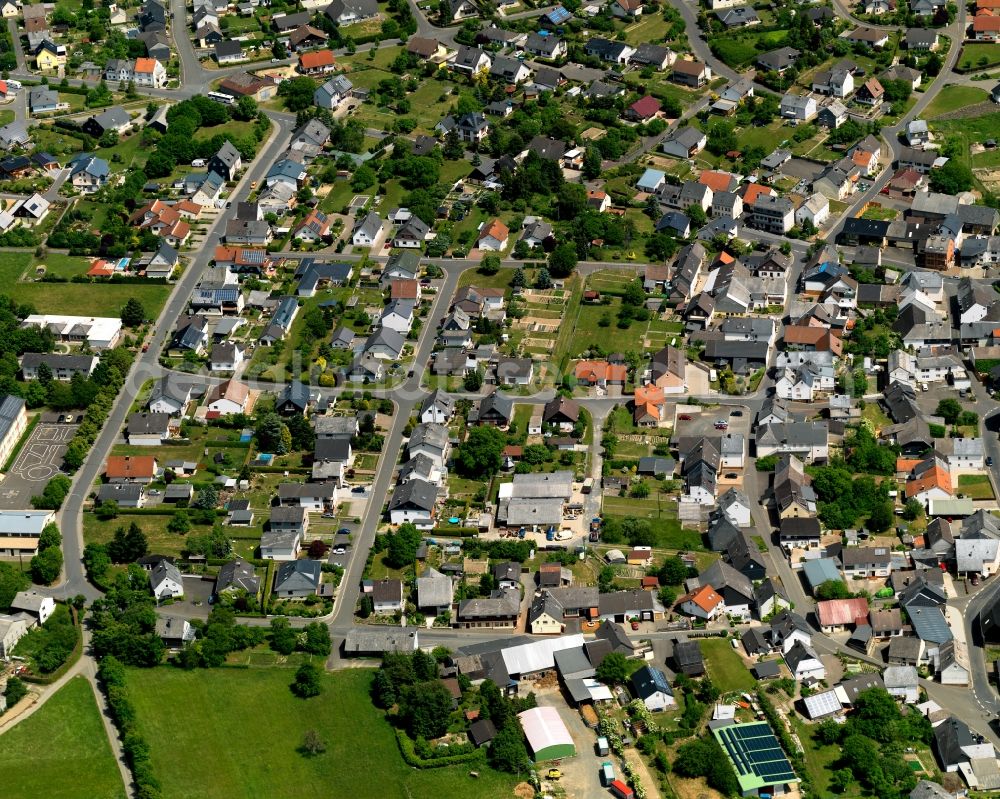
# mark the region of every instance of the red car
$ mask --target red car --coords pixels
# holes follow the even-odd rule
[[[693,418],[688,414],[682,414],[678,416],[678,420],[681,421],[689,421]]]

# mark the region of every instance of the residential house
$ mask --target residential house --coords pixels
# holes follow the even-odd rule
[[[632,673],[631,680],[632,692],[641,701],[647,710],[654,712],[677,706],[673,691],[663,671],[653,666],[647,665]]]
[[[321,578],[321,562],[314,560],[301,559],[282,562],[275,573],[274,592],[275,596],[281,598],[302,599],[319,594]]]
[[[674,82],[694,88],[702,88],[712,77],[711,69],[704,63],[696,60],[678,59],[674,64],[672,69],[671,78]]]
[[[665,153],[680,158],[692,158],[704,149],[708,139],[705,134],[693,127],[686,126],[676,130],[664,141],[662,148]],[[652,191],[657,191],[663,183],[661,183]]]
[[[184,590],[182,577],[178,568],[173,562],[163,559],[153,568],[149,575],[149,583],[157,602],[163,599],[171,599],[178,598],[184,595]]]

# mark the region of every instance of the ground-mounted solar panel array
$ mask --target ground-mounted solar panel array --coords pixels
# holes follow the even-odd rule
[[[717,739],[730,758],[736,771],[741,787],[745,791],[769,785],[783,785],[798,780],[786,755],[768,724],[760,721],[717,728],[713,731]]]

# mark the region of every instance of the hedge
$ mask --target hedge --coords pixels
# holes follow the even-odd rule
[[[470,537],[478,535],[479,532],[478,528],[464,527],[451,527],[449,528],[433,528],[432,535],[444,537]]]
[[[403,758],[407,765],[419,769],[437,768],[459,764],[480,761],[485,763],[484,750],[478,749],[461,755],[447,756],[426,760],[416,755],[414,742],[401,730],[395,729],[396,738]]]

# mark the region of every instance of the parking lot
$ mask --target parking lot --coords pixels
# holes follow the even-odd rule
[[[0,509],[20,509],[30,507],[30,496],[40,494],[49,480],[61,471],[62,458],[68,444],[76,432],[77,425],[59,423],[57,414],[45,414],[22,448],[10,470],[0,483]]]
[[[701,436],[719,438],[726,434],[741,434],[748,437],[752,414],[745,408],[736,408],[729,406],[719,406],[711,408],[703,408],[699,406],[678,404],[674,428],[677,435],[684,438]],[[715,422],[725,422],[728,426],[726,430],[716,429]],[[742,415],[733,415],[735,412]]]

